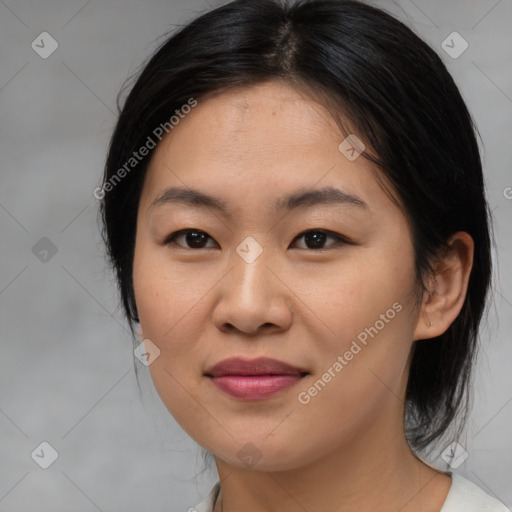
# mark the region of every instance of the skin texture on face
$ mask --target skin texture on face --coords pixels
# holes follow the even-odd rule
[[[412,342],[438,335],[446,329],[461,308],[468,272],[454,257],[455,279],[448,272],[444,292],[453,294],[444,304],[431,300],[432,316],[439,321],[431,330],[417,305],[413,247],[407,219],[378,184],[367,160],[361,157],[351,160],[338,147],[345,139],[325,108],[295,89],[277,81],[233,90],[202,101],[158,144],[149,166],[139,206],[133,273],[135,297],[143,335],[162,351],[149,368],[158,393],[175,420],[200,444],[215,455],[221,480],[230,475],[222,487],[223,512],[238,510],[299,510],[298,502],[308,510],[349,510],[351,506],[371,506],[373,499],[401,510],[416,510],[413,496],[430,480],[428,504],[434,509],[442,503],[451,479],[422,464],[409,449],[403,431],[403,404]],[[232,398],[218,389],[204,373],[210,366],[229,357],[256,358],[262,356],[281,360],[309,373],[296,384],[265,400],[249,402]],[[289,195],[331,187],[355,197],[357,201],[276,210],[273,204]],[[169,187],[192,188],[226,203],[227,211],[175,201],[154,203]],[[169,241],[170,234],[187,229],[206,234],[204,239],[182,235]],[[343,507],[332,508],[338,493],[343,493]],[[361,488],[376,490],[362,497]],[[243,454],[253,457],[250,467]]]

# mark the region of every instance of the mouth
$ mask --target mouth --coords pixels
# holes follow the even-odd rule
[[[218,389],[231,397],[248,401],[263,400],[271,397],[284,390],[290,388],[310,373],[304,370],[278,360],[266,358],[261,358],[250,360],[239,358],[232,358],[221,361],[207,370],[204,375],[209,378]]]

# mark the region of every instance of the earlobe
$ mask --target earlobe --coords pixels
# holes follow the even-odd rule
[[[474,243],[472,238],[467,232],[457,232],[448,240],[448,246],[441,254],[436,262],[434,274],[429,281],[428,290],[424,295],[417,324],[414,334],[414,340],[435,338],[443,334],[450,326],[457,317],[461,310],[465,300],[471,271],[473,263]]]

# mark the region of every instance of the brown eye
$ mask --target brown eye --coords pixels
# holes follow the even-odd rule
[[[218,244],[207,246],[208,240],[214,241],[208,234],[203,231],[194,229],[184,229],[171,234],[164,240],[164,245],[176,244],[180,247],[187,249],[200,249],[218,247]],[[294,240],[294,242],[303,237],[306,247],[298,247],[301,249],[320,250],[318,249],[328,249],[340,243],[350,243],[348,240],[334,233],[323,230],[309,230],[297,236]],[[327,239],[335,240],[334,242],[325,247]]]
[[[336,242],[347,242],[344,238],[336,234],[327,231],[321,230],[309,230],[297,236],[294,241],[303,238],[306,245],[306,247],[298,247],[304,249],[327,249],[338,243]],[[327,247],[323,246],[328,238],[334,239],[336,243],[332,243]]]
[[[164,243],[166,245],[175,243],[177,245],[184,248],[191,249],[201,249],[206,248],[206,243],[208,239],[213,240],[209,235],[202,231],[193,229],[185,229],[174,233],[167,237]],[[176,240],[181,240],[184,239],[186,246],[181,243],[177,243]]]

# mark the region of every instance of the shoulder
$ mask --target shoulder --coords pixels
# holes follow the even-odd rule
[[[189,508],[187,512],[213,512],[214,505],[217,498],[220,492],[220,482],[216,482],[206,497],[198,504],[194,507]]]
[[[511,512],[506,506],[499,501],[488,494],[475,484],[459,475],[452,473],[452,485],[442,508],[440,512]]]

